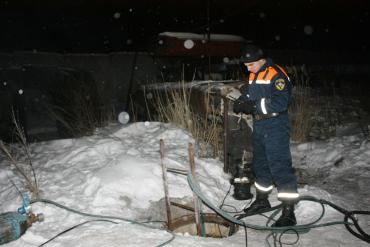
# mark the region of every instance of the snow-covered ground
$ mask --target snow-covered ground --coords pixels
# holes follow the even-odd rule
[[[111,220],[85,222],[96,218],[80,215],[49,203],[37,202],[32,204],[33,213],[43,213],[46,220],[33,224],[20,239],[7,243],[4,247],[28,247],[39,246],[63,231],[79,224],[81,225],[62,234],[43,246],[71,246],[92,247],[110,246],[246,246],[245,233],[242,227],[232,236],[223,238],[197,237],[184,233],[174,234],[162,229],[160,221],[165,221],[164,192],[160,153],[160,139],[164,140],[164,162],[168,167],[189,170],[188,144],[194,142],[186,132],[169,124],[154,122],[139,122],[126,125],[113,125],[96,131],[93,136],[36,143],[30,145],[33,164],[35,168],[41,191],[41,197],[82,212],[91,214],[115,216]],[[370,210],[370,143],[365,140],[361,134],[334,137],[328,140],[299,144],[292,143],[293,161],[299,175],[300,194],[312,196],[330,201],[348,210]],[[250,201],[237,201],[227,193],[230,187],[228,175],[223,172],[223,163],[215,159],[203,159],[195,157],[196,177],[205,196],[215,205],[220,206],[225,198],[224,205],[232,205],[228,210],[242,210]],[[342,224],[314,228],[298,237],[294,234],[283,235],[281,241],[285,243],[297,242],[291,246],[369,246],[366,242],[360,240],[348,232]],[[21,197],[15,186],[25,192],[20,178],[5,158],[1,157],[0,169],[0,212],[15,211],[22,205]],[[192,200],[192,192],[187,181],[186,176],[168,173],[170,198],[186,204]],[[318,218],[322,210],[320,204],[302,200],[296,207],[296,214],[299,225],[309,223]],[[248,246],[274,246],[273,238],[268,231],[259,231],[248,228]],[[324,217],[319,223],[338,221],[343,221],[343,215],[327,205]],[[249,223],[263,226],[267,220],[262,215],[244,219]],[[364,230],[369,234],[370,216],[360,215],[359,221]],[[275,189],[270,197],[273,206],[277,204]],[[206,212],[210,211],[204,204],[201,209]],[[149,221],[153,223],[138,224]]]

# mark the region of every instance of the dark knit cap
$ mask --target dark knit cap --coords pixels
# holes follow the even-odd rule
[[[248,63],[257,61],[265,57],[264,53],[261,48],[253,44],[249,44],[245,46],[242,52],[242,55],[240,59],[240,62],[244,63]]]

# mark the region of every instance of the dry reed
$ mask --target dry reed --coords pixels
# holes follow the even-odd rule
[[[293,101],[289,109],[292,117],[292,125],[291,140],[298,142],[304,142],[308,140],[309,135],[312,125],[312,118],[311,120],[313,109],[312,103],[310,105],[311,91],[308,85],[309,81],[309,77],[307,72],[304,66],[299,68],[295,67],[291,67],[291,72],[295,83],[293,93]]]
[[[222,128],[217,120],[217,112],[214,106],[212,106],[212,98],[208,90],[207,91],[204,96],[204,101],[200,102],[204,105],[205,112],[203,113],[197,112],[191,104],[191,96],[192,90],[186,87],[186,86],[183,82],[178,89],[168,89],[161,93],[158,89],[156,93],[155,107],[158,113],[158,121],[174,123],[176,125],[188,131],[196,141],[200,148],[200,156],[209,156],[209,148],[212,148],[212,157],[218,157],[222,149],[221,145],[220,135]]]
[[[12,121],[15,127],[15,131],[17,139],[21,146],[26,158],[25,162],[20,161],[15,158],[13,153],[11,150],[10,145],[5,144],[1,139],[0,142],[0,150],[4,153],[6,157],[9,161],[11,166],[13,166],[23,180],[21,178],[22,184],[23,182],[25,188],[26,188],[31,192],[33,196],[38,197],[39,195],[39,188],[36,173],[33,165],[30,148],[29,148],[24,131],[22,127],[17,120],[16,116],[12,110]],[[14,186],[15,184],[11,181]]]

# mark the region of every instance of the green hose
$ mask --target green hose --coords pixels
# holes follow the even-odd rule
[[[310,229],[315,228],[333,225],[342,224],[351,224],[344,221],[337,221],[320,224],[315,224],[323,218],[324,214],[324,207],[322,201],[310,196],[303,196],[298,199],[301,200],[305,200],[319,202],[322,204],[323,211],[319,218],[313,222],[307,224],[301,225],[282,227],[262,226],[248,223],[239,219],[237,219],[233,216],[219,208],[213,205],[205,196],[202,192],[199,185],[195,180],[191,173],[188,173],[187,179],[190,186],[193,191],[202,201],[206,205],[218,214],[225,219],[233,223],[249,228],[257,230],[266,230],[276,232],[285,232],[291,230],[300,233],[307,233]],[[279,212],[275,212],[274,216],[275,215]]]
[[[60,204],[54,201],[46,199],[40,199],[42,198],[38,199],[34,199],[30,201],[30,204],[37,203],[35,202],[40,202],[54,205],[58,207],[74,213],[89,217],[92,217],[102,219],[112,219],[119,220],[143,226],[148,228],[160,230],[164,230],[159,228],[142,223],[136,221],[121,217],[113,216],[101,215],[86,213],[76,210]],[[161,247],[166,245],[172,241],[174,240],[175,236],[172,232],[166,231],[171,234],[171,238],[163,243],[162,244],[155,246],[157,247]]]
[[[251,224],[236,218],[225,211],[213,205],[203,194],[199,185],[195,180],[191,173],[188,173],[187,178],[189,184],[192,190],[202,202],[215,212],[228,221],[241,226],[257,230],[265,230],[270,231],[273,233],[287,233],[292,230],[295,234],[302,233],[307,233],[310,229],[315,228],[328,226],[341,224],[345,225],[348,231],[358,238],[366,242],[370,242],[370,236],[361,229],[357,222],[357,219],[353,216],[356,214],[370,214],[368,211],[348,211],[328,201],[323,200],[310,196],[300,196],[298,201],[311,201],[320,203],[322,209],[322,213],[317,219],[310,223],[301,225],[282,227],[276,227],[268,226],[270,220],[278,213],[280,209],[275,210],[270,217],[265,226]],[[122,217],[101,215],[86,213],[70,208],[48,199],[35,199],[30,201],[30,204],[41,202],[51,204],[71,212],[85,216],[103,219],[114,219],[124,221],[153,229],[162,230],[162,229]],[[316,224],[323,218],[325,211],[324,205],[328,205],[332,207],[345,215],[345,221],[334,221],[321,224]],[[174,240],[175,236],[172,232],[166,231],[171,234],[171,238],[163,243],[156,246],[159,247],[164,246]],[[353,232],[355,231],[349,227],[355,226],[359,233]],[[351,219],[354,223],[349,223],[347,219]]]

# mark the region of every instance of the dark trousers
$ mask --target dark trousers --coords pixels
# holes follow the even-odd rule
[[[279,193],[297,193],[297,180],[292,165],[292,161],[290,149],[290,123],[287,113],[273,118],[257,121],[254,122],[253,133],[253,168],[255,175],[257,184],[267,188],[274,184],[277,188]]]

